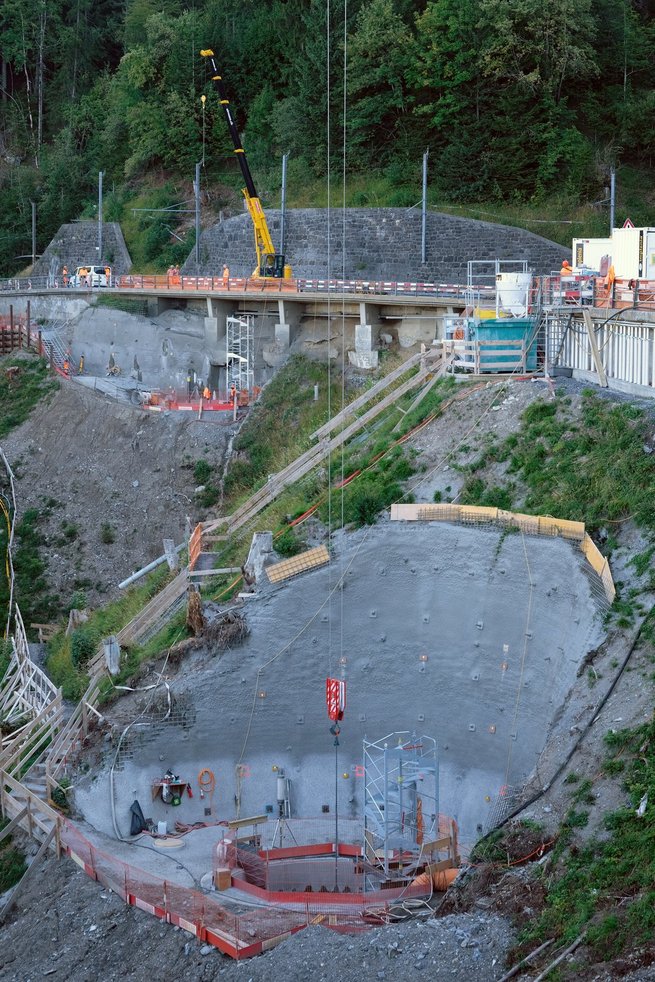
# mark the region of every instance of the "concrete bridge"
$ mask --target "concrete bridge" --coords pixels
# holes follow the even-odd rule
[[[274,369],[286,359],[295,340],[309,324],[317,345],[334,332],[326,326],[337,324],[345,339],[351,364],[358,369],[377,368],[379,347],[395,341],[403,348],[445,337],[448,320],[460,315],[467,307],[495,305],[496,292],[493,276],[471,288],[461,284],[449,284],[356,280],[262,280],[250,278],[231,278],[178,275],[121,275],[107,288],[66,287],[53,276],[0,282],[0,312],[8,313],[9,306],[24,314],[28,305],[31,318],[71,321],[91,307],[107,312],[129,309],[124,298],[143,301],[142,309],[133,311],[155,321],[168,311],[179,311],[202,321],[204,340],[210,354],[223,347],[229,318],[253,317],[264,364]]]

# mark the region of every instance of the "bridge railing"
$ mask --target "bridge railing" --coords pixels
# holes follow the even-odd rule
[[[89,287],[65,285],[62,275],[51,275],[0,279],[0,293],[21,294],[49,292],[68,295],[102,293],[108,290],[208,294],[243,293],[277,295],[305,293],[333,296],[403,296],[451,300],[458,305],[492,308],[496,302],[496,282],[476,282],[474,290],[461,283],[438,283],[414,281],[308,278],[285,279],[246,277],[198,276],[182,274],[128,274],[114,277],[108,286]],[[589,305],[595,307],[655,309],[655,280],[617,279],[610,283],[591,275],[565,277],[555,274],[544,277],[536,277],[529,298],[529,308],[534,309],[534,292],[541,289],[543,303],[551,305]]]
[[[337,296],[346,295],[390,295],[445,298],[465,303],[467,288],[463,283],[439,283],[412,281],[309,278],[299,278],[290,280],[271,278],[231,277],[225,281],[222,276],[200,276],[165,274],[127,274],[114,278],[109,287],[101,286],[94,287],[65,285],[61,275],[36,276],[4,279],[0,280],[0,292],[21,293],[50,291],[67,295],[101,293],[110,290],[131,290],[212,293],[239,292],[275,294],[296,293],[313,293]],[[491,281],[476,288],[484,298],[495,299],[495,284]]]

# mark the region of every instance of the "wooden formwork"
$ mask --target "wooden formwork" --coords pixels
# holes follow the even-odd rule
[[[600,552],[587,533],[584,523],[545,516],[536,516],[490,507],[462,505],[454,503],[440,503],[402,504],[391,504],[391,521],[442,521],[463,524],[493,524],[520,529],[524,534],[561,537],[578,543],[585,557],[601,580],[607,601],[611,604],[614,600],[616,592],[608,561]]]

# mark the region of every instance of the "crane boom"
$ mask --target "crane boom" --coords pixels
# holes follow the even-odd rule
[[[235,154],[238,160],[245,185],[242,191],[251,220],[253,224],[257,265],[253,275],[264,277],[291,278],[291,269],[285,265],[285,256],[276,252],[271,238],[262,204],[258,195],[238,130],[231,113],[229,101],[223,81],[215,63],[214,52],[210,49],[202,49],[200,55],[210,60],[212,71],[212,81],[224,110]]]

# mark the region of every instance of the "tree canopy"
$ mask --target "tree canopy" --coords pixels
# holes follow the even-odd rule
[[[0,17],[0,271],[7,272],[29,242],[30,200],[37,200],[43,245],[61,222],[76,217],[103,169],[109,187],[142,181],[157,172],[173,178],[191,177],[195,161],[205,159],[207,180],[224,169],[231,152],[225,126],[200,48],[214,48],[252,166],[263,173],[277,167],[281,153],[290,152],[297,174],[388,172],[397,175],[429,147],[433,179],[440,194],[455,201],[532,200],[565,189],[573,201],[598,196],[608,165],[624,163],[650,170],[655,149],[652,123],[655,106],[655,6],[652,0],[427,0],[229,0],[196,0],[191,6],[171,0],[3,0]]]

